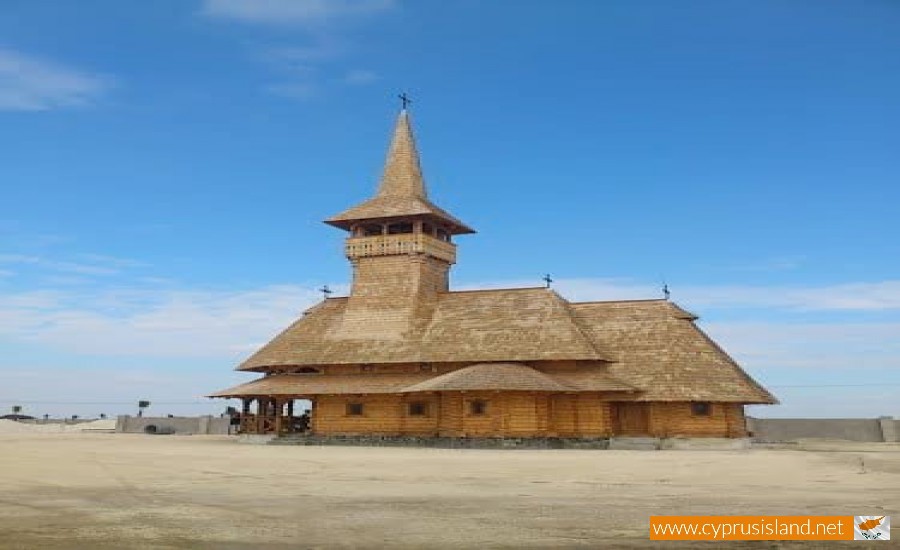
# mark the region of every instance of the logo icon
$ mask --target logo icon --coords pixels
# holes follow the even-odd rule
[[[854,516],[854,540],[890,540],[890,516]]]

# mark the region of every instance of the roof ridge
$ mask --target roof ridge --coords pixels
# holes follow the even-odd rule
[[[571,303],[554,291],[550,291],[562,302],[562,305],[576,330],[601,359],[607,361],[611,360],[599,348],[578,319],[571,307]]]
[[[504,288],[482,289],[451,290],[440,294],[451,294],[468,293],[483,292],[506,291],[534,290],[545,290],[547,287],[539,286],[534,287],[516,287]]]
[[[612,303],[625,303],[648,302],[671,302],[662,298],[648,298],[646,299],[634,299],[612,300],[596,300],[576,302],[568,302],[572,305],[592,304],[605,303],[603,304]]]

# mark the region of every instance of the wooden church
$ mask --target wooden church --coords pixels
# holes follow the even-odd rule
[[[316,436],[404,436],[466,438],[601,438],[616,436],[745,437],[744,405],[777,403],[775,399],[693,323],[698,318],[667,300],[569,302],[548,287],[451,291],[448,274],[456,259],[455,238],[475,231],[428,199],[407,109],[402,110],[397,121],[377,195],[325,221],[348,233],[344,251],[354,270],[350,296],[326,298],[241,364],[237,370],[262,374],[255,380],[210,396],[242,399],[241,433],[281,435],[301,429]],[[299,423],[294,400],[309,400],[312,404],[309,423]]]

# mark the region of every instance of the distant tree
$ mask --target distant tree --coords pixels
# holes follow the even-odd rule
[[[76,420],[80,417],[77,415],[72,415],[71,418],[72,420]]]
[[[105,413],[100,413],[100,416],[99,414],[100,419],[106,419],[107,417]]]
[[[18,405],[14,405],[13,407],[12,405],[12,413],[15,414],[19,414],[22,410],[22,406]]]
[[[138,416],[141,417],[143,416],[143,410],[149,407],[151,403],[147,400],[139,400],[138,405],[139,409]]]

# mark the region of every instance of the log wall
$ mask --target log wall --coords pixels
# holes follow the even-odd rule
[[[747,433],[742,405],[731,403],[711,403],[711,410],[708,416],[693,415],[690,402],[669,402],[663,403],[655,402],[650,404],[650,430],[652,435],[659,437],[746,437]]]
[[[312,429],[315,433],[323,435],[402,435],[460,437],[607,437],[613,435],[612,404],[597,394],[559,394],[553,395],[525,392],[447,392],[438,394],[375,395],[357,396],[321,396],[315,400]],[[424,403],[426,414],[421,416],[411,415],[409,407],[412,402]],[[347,414],[350,402],[363,404],[363,415]],[[482,401],[485,405],[483,413],[478,415],[472,408],[473,401]]]
[[[594,394],[557,394],[551,395],[521,392],[477,392],[449,393],[429,394],[346,396],[321,396],[315,401],[312,427],[315,433],[325,435],[403,435],[457,437],[606,437],[616,435],[616,404]],[[709,416],[694,415],[689,402],[641,403],[648,409],[646,434],[630,432],[626,435],[645,435],[659,437],[746,437],[746,430],[742,404],[712,403]],[[423,416],[412,415],[409,406],[413,402],[422,403],[426,410]],[[363,404],[363,415],[349,415],[348,406],[352,403]],[[472,408],[472,401],[485,402],[484,413],[476,414]]]

